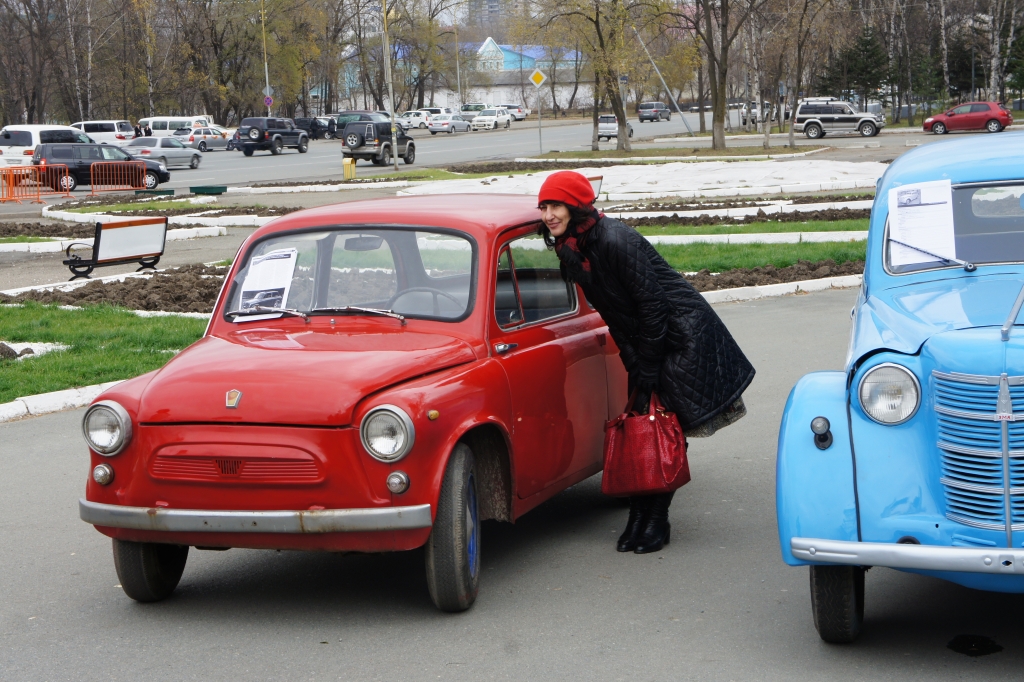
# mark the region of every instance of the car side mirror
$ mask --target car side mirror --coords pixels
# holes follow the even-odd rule
[[[955,113],[956,112],[950,111],[945,114],[945,115],[951,117],[955,115]]]

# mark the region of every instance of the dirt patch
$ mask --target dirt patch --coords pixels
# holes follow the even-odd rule
[[[443,169],[453,173],[476,173],[493,174],[512,172],[531,171],[563,170],[581,168],[599,168],[623,165],[622,163],[595,162],[582,159],[577,162],[548,162],[528,163],[506,162],[492,162],[468,164],[461,164],[449,166]]]
[[[805,205],[809,204],[845,202],[864,200],[872,200],[875,196],[868,194],[857,194],[855,195],[842,195],[790,196],[767,198],[761,197],[730,201],[717,200],[703,201],[699,200],[660,202],[655,201],[631,203],[612,206],[603,210],[624,212],[637,211],[686,211],[706,209],[710,210],[753,207],[770,205],[771,201],[789,200],[792,205]]]
[[[72,224],[54,223],[50,224],[38,223],[28,223],[0,222],[0,237],[17,237],[21,236],[67,238],[90,238],[95,236],[95,224]]]
[[[859,274],[863,273],[864,261],[848,261],[838,265],[831,258],[817,262],[799,261],[794,265],[783,268],[777,268],[771,265],[749,269],[736,269],[714,275],[706,269],[685,278],[699,291],[707,291],[752,286],[757,286]]]
[[[872,193],[863,193],[859,194],[833,195],[825,195],[811,196],[805,195],[786,197],[794,204],[807,204],[829,202],[845,202],[867,200],[873,200],[876,196]]]
[[[367,178],[352,180],[297,181],[289,182],[256,183],[250,186],[254,188],[269,188],[288,187],[311,186],[346,185],[371,185],[386,182],[405,181],[428,180],[430,176],[422,175],[420,176],[412,175],[398,178],[381,177],[377,178]]]
[[[866,219],[870,218],[870,209],[853,209],[843,208],[814,211],[766,214],[762,209],[752,216],[712,216],[705,214],[694,217],[665,216],[637,218],[623,218],[621,222],[634,227],[648,227],[674,225],[693,226],[705,226],[735,224],[739,223],[780,222],[835,221],[845,220]]]

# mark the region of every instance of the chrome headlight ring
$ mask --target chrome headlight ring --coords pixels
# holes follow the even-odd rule
[[[889,427],[905,423],[915,415],[921,405],[921,385],[915,374],[907,368],[896,363],[882,363],[867,370],[857,386],[858,400],[862,410],[872,421]],[[877,405],[867,405],[872,400],[889,400],[891,404],[886,408],[893,413],[888,420]],[[879,394],[879,383],[886,381],[891,385],[902,381],[902,385],[898,391],[889,390],[888,395]],[[882,370],[891,374],[888,379],[878,376],[869,384],[870,379]],[[902,404],[905,399],[913,399],[913,405],[908,408]]]
[[[98,454],[108,457],[114,456],[122,452],[131,440],[132,436],[132,424],[130,416],[122,405],[112,400],[102,400],[90,406],[83,417],[82,427],[85,439],[90,448]],[[101,432],[104,427],[102,420],[107,420],[105,427],[111,436],[109,443],[98,442],[89,436],[91,431]]]
[[[372,458],[387,463],[394,463],[405,457],[411,450],[415,441],[415,428],[409,415],[401,408],[394,405],[385,404],[374,407],[363,418],[360,425],[360,437],[363,447]]]

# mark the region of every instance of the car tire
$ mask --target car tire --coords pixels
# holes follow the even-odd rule
[[[453,126],[449,128],[448,133],[450,135],[455,133],[455,127]]]
[[[820,125],[814,124],[808,124],[805,128],[804,132],[806,137],[809,139],[818,139],[823,137],[823,131]]]
[[[279,155],[282,153],[283,145],[281,140],[282,139],[278,138],[272,141],[270,149],[272,155]]]
[[[308,152],[309,143],[307,138],[302,138],[298,144],[297,149],[300,154],[304,154]]]
[[[248,157],[252,156],[255,150],[251,147],[243,147],[243,154]]]
[[[510,129],[510,121],[506,121],[504,127],[506,130]]]
[[[193,155],[190,161],[189,167],[192,169],[197,169],[200,165],[201,161],[201,157],[198,155]]]
[[[947,130],[946,126],[940,122],[935,122],[932,127],[932,131],[934,134],[941,135],[946,134]]]
[[[415,161],[415,145],[411,144],[407,144],[407,148],[403,160],[406,165],[412,165]]]
[[[432,136],[437,134],[437,131],[430,131],[430,132]]]
[[[868,122],[864,122],[858,127],[861,136],[866,137],[871,137],[875,135],[877,131],[877,127],[875,124]]]
[[[141,602],[153,602],[163,600],[171,594],[178,584],[186,565],[189,546],[125,541],[112,539],[115,569],[123,590],[133,600]]]
[[[631,127],[628,131],[628,137],[631,138],[633,137],[633,130]]]
[[[465,443],[459,443],[454,449],[447,465],[441,487],[434,524],[426,546],[425,557],[427,584],[432,601],[438,609],[448,612],[464,611],[472,606],[478,594],[480,563],[480,526],[477,499],[474,455]]]
[[[426,129],[427,127],[427,125],[423,122],[421,122],[418,127],[421,129]]]
[[[155,189],[159,186],[160,182],[159,176],[153,170],[147,170],[145,178],[145,185],[146,189],[150,190]]]
[[[863,622],[864,600],[864,568],[857,566],[831,566],[811,565],[810,570],[810,581],[811,601],[814,624],[822,640],[831,643],[849,643],[854,641],[860,633]]]
[[[204,141],[201,141],[198,146],[198,150],[205,153],[209,149]]]
[[[69,173],[65,176],[61,176],[54,182],[55,188],[54,186],[55,191],[62,192],[71,192],[76,190],[78,186],[78,182],[77,179],[73,173]]]
[[[1002,131],[1003,127],[998,120],[992,119],[987,122],[985,126],[986,130],[990,133],[997,133]]]
[[[391,154],[391,150],[390,146],[384,145],[381,151],[380,160],[380,165],[386,166],[391,164],[392,159]]]

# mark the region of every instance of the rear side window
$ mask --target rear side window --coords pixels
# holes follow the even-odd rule
[[[45,130],[40,132],[40,141],[42,144],[55,143],[72,143],[89,142],[85,135],[74,130]]]
[[[191,128],[191,122],[187,120],[173,120],[168,123],[168,129],[173,130],[184,128]]]
[[[31,133],[27,131],[12,131],[4,130],[0,135],[0,146],[16,146],[29,147],[33,146]]]
[[[73,148],[74,150],[74,158],[83,160],[98,161],[103,160],[100,148],[96,146],[78,146]]]
[[[982,113],[990,111],[990,108],[988,104],[972,104],[971,107],[971,113]]]
[[[262,119],[256,118],[246,118],[241,121],[241,126],[246,127],[259,127]]]
[[[51,148],[49,157],[53,159],[72,159],[72,146],[55,146]]]
[[[157,140],[151,137],[147,138],[136,138],[131,142],[129,146],[136,147],[155,147]]]
[[[115,123],[84,123],[84,131],[87,133],[110,133],[115,132]]]
[[[160,131],[167,130],[168,125],[166,121],[154,121],[151,127],[152,130],[162,130]]]
[[[646,110],[653,109],[657,108],[657,105],[652,103],[645,103],[640,105],[640,109],[642,110]]]
[[[123,121],[117,123],[117,127],[119,132],[125,133],[129,133],[134,132],[133,127],[127,122]]]

